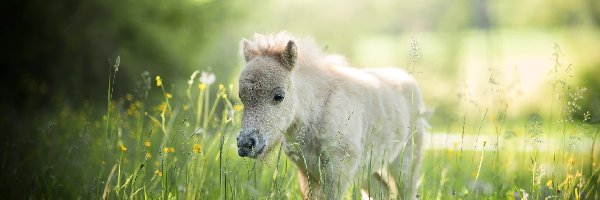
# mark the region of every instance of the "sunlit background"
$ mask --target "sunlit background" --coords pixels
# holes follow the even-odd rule
[[[586,142],[597,137],[600,120],[600,0],[561,1],[557,0],[509,0],[497,1],[483,0],[449,1],[434,0],[408,1],[375,0],[369,1],[274,0],[260,1],[225,0],[131,1],[73,0],[51,1],[11,1],[5,8],[11,12],[5,21],[2,33],[3,54],[2,97],[0,107],[0,125],[3,129],[1,189],[14,188],[11,197],[28,196],[33,193],[30,187],[39,174],[30,174],[16,169],[36,169],[33,153],[52,146],[38,145],[37,138],[49,124],[60,123],[56,118],[68,110],[73,112],[84,111],[100,120],[106,111],[108,86],[111,79],[114,99],[138,92],[144,83],[141,75],[146,72],[150,77],[160,76],[169,83],[164,85],[176,97],[185,97],[186,82],[194,70],[215,73],[217,82],[236,88],[238,75],[243,65],[239,50],[239,41],[243,38],[251,38],[254,33],[276,33],[284,30],[298,36],[313,38],[327,53],[344,55],[351,65],[360,68],[390,66],[401,67],[413,74],[419,82],[426,104],[433,114],[429,117],[433,133],[454,138],[463,133],[474,135],[480,133],[493,135],[497,124],[480,127],[484,120],[497,122],[499,117],[506,121],[501,134],[528,137],[530,123],[540,121],[550,122],[571,113],[574,123],[590,125],[590,131],[570,135]],[[161,102],[161,90],[150,90],[149,104]],[[119,55],[120,67],[114,76],[110,71]],[[541,124],[547,135],[553,132],[553,124]],[[592,148],[591,158],[584,161],[591,163],[598,157]],[[66,157],[58,162],[74,162]],[[446,142],[447,147],[452,149],[452,142]],[[582,146],[593,147],[590,141]],[[52,145],[70,145],[66,142]],[[211,88],[216,91],[218,86],[214,84]]]
[[[7,70],[4,87],[14,95],[6,95],[4,112],[16,112],[21,109],[52,109],[54,103],[67,103],[77,107],[87,101],[94,102],[103,101],[104,93],[90,91],[104,90],[107,86],[105,79],[110,62],[117,56],[122,57],[122,66],[116,79],[115,93],[122,94],[132,90],[139,75],[144,71],[170,78],[180,84],[194,69],[211,70],[221,80],[234,83],[241,67],[238,44],[241,38],[250,38],[255,33],[276,33],[284,30],[299,36],[314,38],[327,52],[343,55],[356,67],[396,66],[408,68],[412,38],[418,43],[420,57],[414,67],[429,105],[434,108],[445,109],[463,93],[480,106],[489,103],[490,78],[504,91],[516,114],[541,111],[547,104],[550,74],[556,64],[555,53],[559,55],[558,62],[568,68],[574,85],[588,88],[587,100],[597,102],[598,87],[600,35],[598,27],[600,23],[600,3],[593,1],[489,1],[481,0],[457,2],[433,1],[428,0],[418,2],[377,0],[373,1],[260,1],[256,2],[234,1],[177,1],[173,2],[133,1],[70,1],[54,2],[35,1],[14,3],[15,16],[7,23],[12,26],[5,33]]]

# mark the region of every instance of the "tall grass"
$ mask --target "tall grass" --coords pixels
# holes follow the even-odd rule
[[[120,59],[109,70],[106,111],[99,112],[92,109],[72,110],[67,106],[56,116],[49,116],[53,127],[41,130],[38,139],[45,142],[37,146],[31,159],[37,159],[40,167],[32,171],[35,189],[30,190],[35,198],[146,199],[301,199],[295,164],[288,159],[279,145],[270,156],[259,160],[238,157],[235,137],[240,127],[240,116],[243,106],[236,100],[232,85],[222,83],[209,72],[196,71],[190,76],[185,91],[177,91],[171,82],[145,72],[140,78],[139,90],[116,99],[112,94]],[[448,148],[435,148],[433,140],[426,143],[420,179],[419,198],[427,199],[599,199],[600,168],[597,159],[596,138],[600,128],[574,120],[572,115],[583,90],[568,85],[564,74],[553,74],[551,112],[548,121],[512,119],[508,118],[508,104],[500,104],[473,113],[472,108],[461,112],[459,124],[448,124],[444,130],[433,127],[432,134],[460,132],[460,140],[445,139]],[[363,183],[370,184],[365,190],[371,190],[373,166],[377,161],[371,160],[361,166],[354,182],[346,193],[345,199],[359,199]],[[384,199],[386,194],[373,188],[375,196]],[[577,149],[580,144],[591,149],[582,152]],[[556,73],[563,67],[556,58]],[[475,135],[475,142],[471,143],[466,139]],[[510,127],[526,127],[520,131]],[[558,138],[558,144],[548,142]],[[469,116],[482,116],[475,120]],[[325,187],[337,187],[334,183]],[[402,182],[396,177],[400,188]]]

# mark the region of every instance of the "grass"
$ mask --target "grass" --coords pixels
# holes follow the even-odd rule
[[[20,163],[2,167],[8,169],[28,166],[27,170],[14,172],[33,184],[21,188],[32,198],[137,199],[301,199],[295,166],[278,147],[270,156],[260,161],[237,157],[236,137],[240,126],[240,116],[243,106],[235,101],[233,87],[215,83],[214,75],[207,72],[193,72],[183,96],[176,96],[173,85],[157,76],[151,77],[148,72],[142,74],[138,91],[118,98],[112,97],[119,65],[118,59],[109,69],[106,111],[89,106],[73,111],[66,103],[59,113],[40,117],[36,140],[21,142],[32,147]],[[426,144],[420,179],[419,198],[427,199],[600,199],[600,171],[596,141],[600,128],[586,123],[590,116],[581,121],[574,120],[572,115],[577,108],[578,97],[583,90],[567,86],[566,74],[559,74],[560,64],[557,57],[552,87],[552,104],[548,121],[533,117],[523,119],[507,117],[509,104],[493,104],[488,108],[474,111],[465,107],[455,122],[434,126]],[[358,180],[370,182],[371,163],[376,161],[369,161],[367,166],[362,166]],[[346,194],[346,199],[360,198],[360,184],[354,184]],[[460,140],[449,139],[453,132],[460,132]],[[447,137],[441,140],[435,135]]]

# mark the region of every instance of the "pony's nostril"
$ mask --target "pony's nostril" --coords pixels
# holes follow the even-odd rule
[[[249,139],[250,145],[250,147],[254,147],[256,144],[256,138],[253,137]]]
[[[262,147],[263,149],[265,145],[263,139],[260,137],[259,132],[257,129],[246,129],[241,131],[237,138],[238,151],[238,155],[242,157],[255,157],[262,152]]]
[[[238,155],[242,157],[248,156],[249,152],[244,149],[238,149]]]
[[[250,149],[254,148],[258,143],[258,130],[254,129],[253,129],[249,131],[243,131],[238,135],[237,140],[238,147],[242,147]]]

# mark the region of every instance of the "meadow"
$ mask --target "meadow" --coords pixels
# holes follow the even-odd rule
[[[274,33],[285,30],[297,36],[314,38],[326,53],[343,55],[355,67],[401,66],[418,80],[430,115],[427,119],[431,126],[425,136],[424,155],[420,178],[419,199],[600,199],[600,77],[600,0],[555,1],[535,0],[474,1],[408,0],[330,1],[240,0],[219,1],[205,0],[154,1],[90,0],[26,1],[7,1],[9,12],[3,37],[5,46],[0,113],[1,140],[0,145],[0,199],[301,199],[295,166],[277,146],[266,159],[256,160],[238,157],[236,140],[244,107],[238,99],[237,79],[242,68],[239,41],[255,33]],[[355,183],[346,193],[346,199],[359,199],[361,195],[358,185],[369,180],[370,165],[363,165]]]
[[[107,78],[106,109],[85,105],[83,109],[72,109],[68,104],[62,105],[60,112],[41,115],[35,123],[37,138],[18,142],[26,147],[26,156],[17,163],[3,164],[15,170],[2,175],[3,181],[16,174],[26,180],[14,184],[33,183],[22,188],[24,194],[33,199],[222,199],[301,199],[295,166],[277,146],[274,152],[264,159],[257,160],[238,157],[235,139],[240,127],[240,119],[243,106],[238,100],[234,83],[223,82],[208,71],[196,71],[191,74],[186,85],[176,86],[160,76],[144,72],[139,78],[137,89],[123,96],[113,96],[113,90],[120,85],[115,81],[119,73],[120,57],[110,65]],[[510,101],[492,101],[489,107],[474,107],[467,103],[456,107],[454,117],[439,117],[434,110],[431,117],[432,126],[425,138],[424,156],[418,193],[420,199],[600,199],[600,169],[598,161],[598,148],[596,142],[600,129],[597,125],[590,124],[590,113],[585,111],[580,121],[575,115],[581,109],[579,103],[585,88],[570,87],[569,76],[557,70],[551,86],[553,93],[548,94],[552,104],[548,115],[533,114],[525,117],[510,117]],[[360,188],[355,185],[346,193],[346,199],[361,199]],[[364,178],[372,169],[363,167],[357,182],[368,181]],[[502,91],[494,90],[493,96],[503,97]],[[562,67],[557,62],[555,68]],[[491,81],[489,87],[495,88]]]

